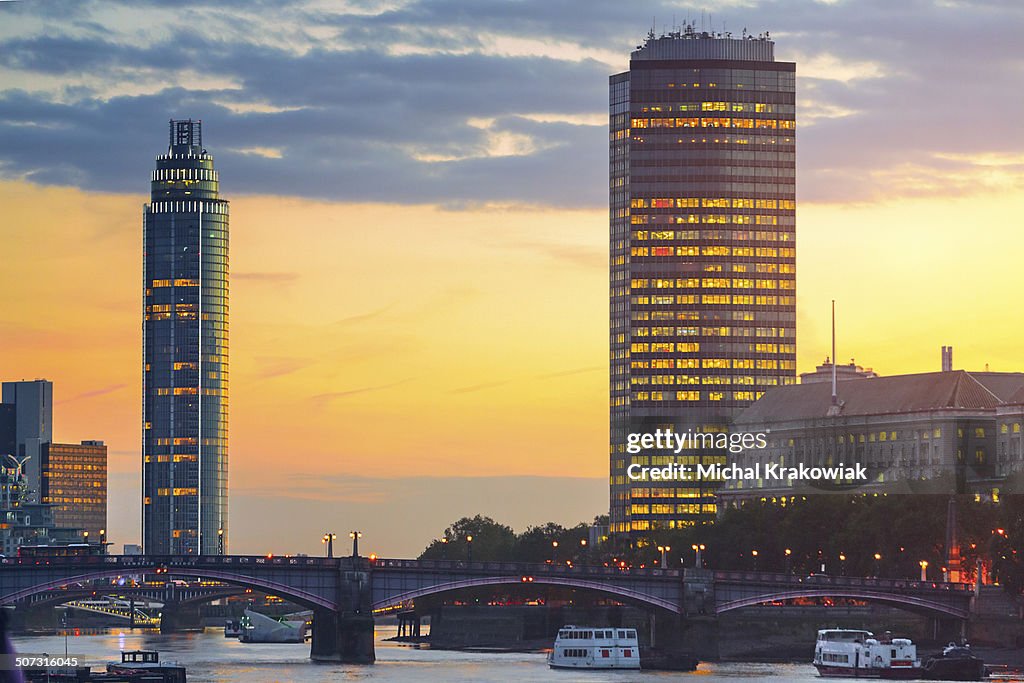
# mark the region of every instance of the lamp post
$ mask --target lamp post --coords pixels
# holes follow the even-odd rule
[[[326,558],[333,558],[333,542],[337,537],[337,535],[333,533],[327,532],[322,536],[322,541],[326,546]]]
[[[792,550],[789,548],[785,548],[784,552],[785,558],[785,570],[787,574],[792,574]]]
[[[449,540],[446,536],[440,539],[442,546],[442,559],[447,559],[447,552]]]
[[[87,530],[83,532],[84,539],[84,543],[87,544],[89,543],[89,535],[91,534]]]
[[[927,581],[927,568],[929,564],[927,560],[922,560],[918,563],[921,571],[920,575],[920,579],[922,582]]]
[[[667,552],[671,550],[670,546],[664,545],[666,546],[658,546],[658,550],[660,551],[661,555],[661,569],[667,569],[667,560],[666,556]]]
[[[557,551],[559,544],[557,540],[553,540],[551,543],[552,547],[552,554],[551,561],[552,565],[557,564]]]
[[[882,556],[880,553],[876,552],[873,557],[874,558],[875,574],[875,578],[880,578],[880,563]]]
[[[359,540],[362,536],[362,533],[360,531],[352,530],[349,535],[352,540],[352,558],[359,558],[358,548],[358,544]]]
[[[580,539],[581,552],[580,559],[582,564],[589,564],[588,559],[587,551],[588,545],[587,539]]]
[[[751,555],[753,560],[753,570],[758,572],[758,561],[759,551],[755,549],[751,551]]]
[[[224,555],[224,529],[219,527],[218,532],[218,549],[219,555]]]
[[[466,538],[467,544],[467,563],[472,563],[472,548],[473,536],[468,534]]]
[[[845,566],[846,556],[844,553],[840,553],[839,557],[840,563],[840,575],[845,577]]]
[[[699,569],[703,568],[702,558],[701,553],[706,548],[705,544],[694,544],[690,547],[695,551],[695,568]]]

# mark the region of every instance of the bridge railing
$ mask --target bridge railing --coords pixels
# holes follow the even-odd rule
[[[623,575],[661,577],[681,577],[680,570],[668,569],[629,567],[624,568],[600,565],[572,565],[552,563],[492,562],[469,562],[454,560],[441,560],[431,559],[421,560],[377,558],[371,564],[376,569],[394,569],[450,572],[454,571],[491,572],[530,575],[544,574],[549,575],[563,575],[618,576]]]
[[[974,585],[969,583],[957,583],[878,578],[874,577],[851,577],[816,574],[805,576],[780,573],[771,573],[716,570],[711,572],[716,581],[746,582],[778,585],[846,587],[867,588],[876,588],[882,590],[942,590],[954,592],[969,592],[974,590]]]
[[[367,558],[321,558],[323,557],[260,555],[255,556],[237,555],[191,555],[179,556],[135,555],[91,555],[72,557],[48,557],[44,556],[22,557],[0,557],[0,570],[4,567],[53,566],[87,566],[91,568],[105,567],[143,570],[157,566],[210,568],[215,567],[277,566],[326,567],[351,567],[357,564],[365,569],[371,561]]]

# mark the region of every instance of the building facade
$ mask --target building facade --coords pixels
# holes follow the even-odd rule
[[[107,526],[107,448],[103,442],[94,440],[73,444],[49,443],[42,448],[42,471],[41,502],[52,506],[53,525],[58,528],[88,531],[92,539],[99,539]]]
[[[144,206],[143,237],[144,260],[143,391],[143,547],[148,554],[217,554],[227,539],[228,412],[228,202],[219,197],[219,181],[213,158],[203,147],[201,121],[171,120],[168,153],[158,156],[151,180],[151,202]]]
[[[22,469],[27,478],[25,492],[26,502],[39,503],[42,484],[42,447],[53,440],[52,410],[53,406],[53,387],[52,382],[42,379],[27,381],[2,382],[2,403],[13,407],[13,418],[7,416],[7,421],[14,420],[14,456],[22,463]]]
[[[623,533],[683,527],[712,519],[716,513],[715,482],[636,482],[626,475],[629,465],[702,464],[726,461],[725,450],[703,449],[626,451],[628,435],[658,430],[724,432],[734,416],[770,388],[795,382],[795,64],[774,60],[774,44],[766,37],[714,35],[688,28],[657,38],[653,34],[632,54],[629,71],[610,77],[610,532]]]
[[[863,465],[867,474],[866,482],[843,479],[811,481],[765,478],[731,480],[718,492],[723,505],[736,506],[750,500],[786,504],[790,497],[826,493],[880,493],[955,494],[997,500],[1001,494],[1023,492],[1024,466],[1020,444],[1021,426],[1024,422],[1024,374],[951,371],[896,376],[851,378],[837,384],[838,407],[833,408],[830,383],[817,382],[773,389],[734,419],[734,429],[767,434],[766,449],[747,449],[734,460],[743,469],[760,465],[758,472],[768,472],[768,465],[815,468]]]

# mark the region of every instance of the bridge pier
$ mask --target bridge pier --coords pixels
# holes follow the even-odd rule
[[[164,606],[161,612],[160,627],[161,633],[171,633],[187,631],[201,631],[204,627],[202,618],[198,604],[187,604],[168,602]]]
[[[371,664],[375,661],[374,638],[374,623],[373,616],[322,609],[314,610],[312,632],[311,659],[315,661],[363,664]]]

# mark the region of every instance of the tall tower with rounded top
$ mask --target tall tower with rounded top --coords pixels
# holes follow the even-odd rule
[[[143,207],[143,303],[143,544],[146,554],[221,554],[227,537],[228,430],[228,202],[220,198],[213,158],[202,145],[202,121],[171,119],[168,153],[158,156],[151,180],[151,201]]]
[[[732,418],[769,388],[795,382],[796,339],[795,146],[795,63],[774,60],[774,44],[767,36],[711,34],[688,26],[657,38],[653,33],[632,54],[628,71],[610,76],[610,526],[613,533],[646,533],[704,523],[716,517],[715,482],[693,474],[696,467],[727,463],[728,450],[686,444],[672,448],[629,449],[629,435],[669,430],[678,434],[727,432]],[[688,468],[691,478],[665,481],[632,477],[641,469],[677,465]]]

